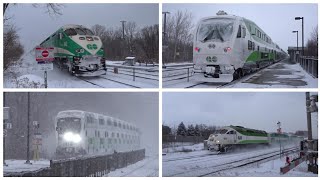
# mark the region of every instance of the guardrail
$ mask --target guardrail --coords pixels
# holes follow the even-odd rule
[[[297,59],[297,63],[299,63],[304,70],[315,78],[318,78],[318,59],[314,57],[310,57],[300,56]]]
[[[115,73],[118,74],[128,75],[133,77],[133,81],[135,81],[136,77],[153,80],[157,81],[159,80],[158,75],[159,77],[159,69],[157,64],[154,64],[150,66],[144,66],[146,67],[139,66],[135,66],[117,65],[108,65],[107,63],[106,68],[106,72],[109,69]],[[126,71],[127,73],[121,73],[120,74],[119,69],[128,70],[132,70],[131,72],[127,71]],[[144,73],[141,72],[145,71],[144,72]],[[130,74],[127,74],[128,72]],[[151,77],[153,76],[154,78]]]
[[[145,149],[138,150],[129,152],[121,152],[112,154],[89,157],[75,159],[57,160],[50,160],[50,167],[41,169],[36,171],[22,172],[16,172],[4,173],[4,176],[9,177],[99,177],[103,176],[107,174],[111,171],[116,169],[125,167],[129,165],[137,162],[145,158]]]
[[[163,82],[171,81],[180,79],[184,79],[187,78],[188,83],[190,78],[193,74],[192,68],[193,70],[194,68],[194,64],[192,63],[184,63],[186,64],[181,64],[167,65],[163,65],[162,70],[162,72],[171,72],[175,71],[179,73],[173,73],[172,75],[163,76]],[[181,72],[182,70],[182,74]],[[164,73],[162,74],[164,75]],[[185,71],[187,72],[184,72]]]

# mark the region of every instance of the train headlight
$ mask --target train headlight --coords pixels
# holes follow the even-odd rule
[[[219,143],[219,140],[217,140],[216,143]]]
[[[79,143],[81,140],[81,138],[79,134],[75,134],[73,137],[73,142],[75,143]]]
[[[67,132],[63,135],[63,139],[68,142],[71,142],[73,139],[73,133],[71,132]]]
[[[67,132],[63,135],[63,139],[67,142],[79,143],[81,140],[81,138],[79,134],[74,134],[71,132]]]

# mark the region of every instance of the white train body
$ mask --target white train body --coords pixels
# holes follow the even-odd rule
[[[208,148],[208,149],[216,151],[224,152],[226,151],[232,147],[243,145],[254,144],[269,144],[269,140],[268,133],[264,131],[245,128],[240,126],[228,126],[222,128],[215,133],[210,135],[207,142]]]
[[[71,156],[89,154],[97,154],[101,153],[105,154],[123,151],[129,151],[139,149],[140,145],[140,130],[132,124],[112,117],[90,112],[74,110],[60,111],[56,117],[56,132],[57,144],[56,153],[59,155]]]
[[[196,30],[194,34],[193,53],[193,61],[195,65],[195,75],[199,80],[207,82],[229,82],[240,75],[250,71],[255,68],[259,68],[262,63],[273,63],[281,59],[286,53],[277,46],[266,33],[253,22],[247,19],[237,16],[229,15],[219,12],[217,16],[207,17],[200,20],[196,27]]]

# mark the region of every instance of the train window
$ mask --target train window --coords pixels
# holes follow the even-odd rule
[[[98,137],[100,137],[100,131],[96,132],[98,133]]]
[[[112,131],[112,137],[114,137],[114,133]]]
[[[93,124],[95,120],[94,115],[93,114],[89,114],[88,112],[87,117],[87,123],[89,124]]]
[[[255,44],[256,43],[252,42],[252,50],[255,50]]]
[[[253,49],[252,46],[252,41],[248,40],[248,50],[252,50]]]
[[[86,35],[86,32],[80,28],[75,28],[75,32],[76,31],[78,35]]]
[[[257,46],[257,51],[259,51],[259,46]]]
[[[99,121],[99,125],[105,125],[105,121],[102,116],[101,118],[100,116]]]
[[[117,137],[119,138],[119,133],[117,133]]]
[[[64,31],[67,36],[73,36],[77,35],[77,32],[74,30],[76,29],[70,28],[68,29],[67,29]]]
[[[237,38],[241,38],[241,28],[240,24],[238,30],[237,34]]]
[[[100,145],[103,145],[104,143],[104,139],[102,138],[100,138]]]
[[[242,31],[242,37],[245,38],[246,34],[246,29],[247,28],[243,27],[242,28],[243,33]]]
[[[86,28],[83,28],[83,31],[85,31],[86,35],[94,35],[94,33],[90,30]]]
[[[108,118],[107,123],[110,127],[112,125],[111,118]]]
[[[117,127],[117,123],[118,122],[114,121],[114,126]]]

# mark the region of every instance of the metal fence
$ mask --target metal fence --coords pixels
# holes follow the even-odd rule
[[[192,63],[185,63],[181,64],[169,65],[165,65],[162,67],[163,77],[163,82],[173,81],[176,80],[183,79],[187,79],[187,81],[188,83],[190,78],[193,74],[194,64]]]
[[[4,176],[11,177],[99,177],[103,176],[116,169],[125,167],[129,165],[137,162],[145,158],[145,149],[141,149],[143,150],[139,150],[128,152],[121,152],[108,155],[105,155],[90,157],[74,159],[58,160],[50,160],[50,167],[41,169],[36,171],[29,172],[9,173],[4,173]]]
[[[299,63],[303,69],[315,78],[318,78],[318,59],[314,57],[309,57],[299,56],[297,59],[297,63]]]
[[[130,76],[132,76],[133,79],[132,79],[134,82],[137,77],[140,78],[152,80],[157,81],[159,80],[159,65],[157,64],[151,64],[147,66],[134,66],[116,65],[106,65],[106,69],[108,72],[108,70],[112,72],[112,71],[116,74],[120,74]],[[122,71],[119,71],[120,70]]]
[[[204,141],[206,139],[202,136],[179,136],[169,135],[166,135],[162,136],[162,139],[163,143],[180,142],[184,142],[199,143]]]

